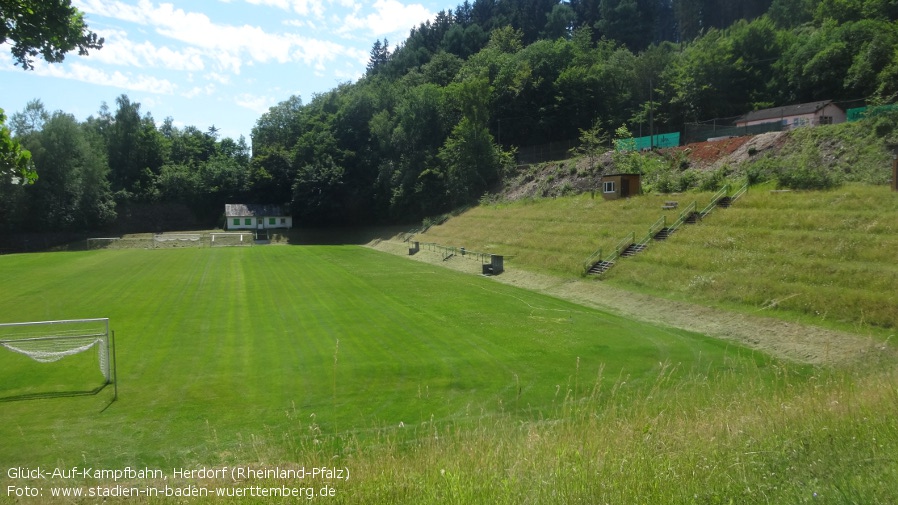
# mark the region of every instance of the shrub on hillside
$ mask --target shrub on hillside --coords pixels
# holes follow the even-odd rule
[[[781,164],[777,176],[778,187],[801,190],[821,190],[832,189],[842,184],[842,178],[832,163],[827,163],[819,147],[811,143],[805,143],[797,156],[791,157],[789,164]]]
[[[763,183],[772,180],[777,172],[777,167],[775,162],[770,156],[766,156],[748,163],[744,167],[744,171],[747,182],[751,186]]]
[[[781,169],[777,174],[777,181],[778,187],[783,188],[799,190],[821,190],[832,189],[841,185],[842,183],[841,179],[837,173],[821,165],[800,165],[793,168],[780,167]]]
[[[726,182],[727,176],[730,172],[730,167],[725,165],[715,170],[704,172],[698,182],[698,189],[702,191],[716,191],[722,187]]]

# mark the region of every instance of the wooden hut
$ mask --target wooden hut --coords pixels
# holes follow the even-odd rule
[[[602,195],[607,200],[613,200],[637,195],[641,193],[641,178],[640,174],[611,174],[602,176]]]

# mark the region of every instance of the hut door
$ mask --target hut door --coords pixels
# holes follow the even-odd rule
[[[621,181],[621,197],[628,197],[630,193],[630,182],[628,178],[622,176]]]

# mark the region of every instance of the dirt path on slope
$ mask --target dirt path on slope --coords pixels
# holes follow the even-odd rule
[[[694,332],[733,342],[779,357],[798,362],[821,365],[828,364],[842,364],[893,356],[894,350],[887,344],[874,338],[766,317],[731,312],[716,308],[664,299],[622,290],[592,279],[562,279],[546,275],[512,269],[490,279],[641,321]],[[422,250],[413,256],[408,256],[408,244],[397,241],[376,241],[367,245],[379,251],[405,256],[412,260],[433,264],[476,275],[481,274],[481,265],[479,261],[456,257],[444,261],[438,253]]]

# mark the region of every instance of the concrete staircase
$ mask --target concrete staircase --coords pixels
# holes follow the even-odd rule
[[[621,254],[622,257],[632,257],[643,251],[647,249],[648,246],[644,244],[635,244],[635,243],[628,246]]]
[[[604,273],[614,265],[614,261],[599,261],[590,268],[587,273],[593,275],[600,275]]]
[[[709,204],[701,210],[697,210],[697,202],[693,202],[682,211],[675,222],[668,226],[665,214],[649,228],[648,234],[637,242],[634,232],[621,240],[610,255],[603,257],[601,249],[595,252],[585,263],[585,273],[591,275],[602,275],[610,269],[619,258],[632,257],[647,249],[651,242],[667,240],[682,224],[695,224],[709,214],[716,208],[728,208],[747,191],[748,183],[747,182],[730,195],[730,186],[726,185],[713,195]],[[676,207],[676,202],[667,202],[664,208],[671,209]]]
[[[654,240],[659,241],[667,240],[672,235],[674,230],[668,227],[664,227],[656,233],[653,237]]]

